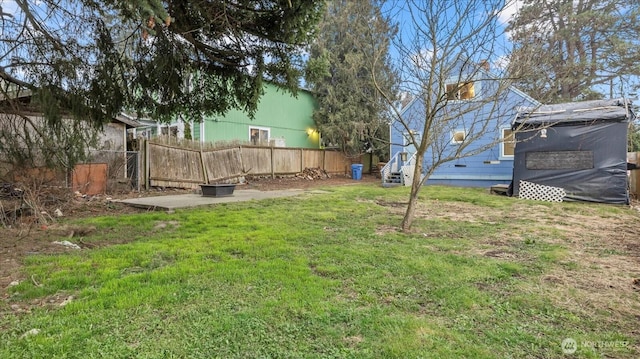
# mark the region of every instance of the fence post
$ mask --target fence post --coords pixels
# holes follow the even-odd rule
[[[150,174],[150,153],[149,149],[150,145],[148,140],[146,138],[144,141],[144,174],[145,190],[149,191],[150,182],[150,178],[149,180]]]
[[[274,148],[272,147],[270,147],[270,156],[271,178],[274,179],[275,179],[275,175],[274,160]]]
[[[299,151],[300,155],[300,172],[301,174],[304,170],[304,159],[303,150],[301,147]]]
[[[322,168],[325,172],[326,170],[326,149],[323,149],[322,152],[323,153],[322,158]]]
[[[640,199],[640,169],[636,169],[631,171],[630,178],[630,192],[634,195],[636,199]],[[628,157],[628,162],[633,163],[640,167],[640,152],[635,152],[630,154],[632,155]]]
[[[202,167],[204,183],[207,184],[209,184],[208,173],[207,169],[206,169],[204,160],[203,156],[203,152],[202,147],[199,152],[200,162]]]
[[[140,145],[137,152],[136,150],[136,159],[135,157],[136,163],[136,174],[135,172],[136,178],[136,188],[137,192],[140,192],[141,188],[141,182],[142,178],[141,171],[142,158],[141,157],[143,153],[140,148]]]
[[[633,171],[635,174],[635,183],[636,187],[635,190],[636,198],[639,199],[640,199],[640,170],[637,170]],[[640,165],[640,152],[636,152],[636,165]]]

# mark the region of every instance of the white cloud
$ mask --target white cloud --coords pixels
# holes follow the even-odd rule
[[[499,12],[498,16],[499,20],[502,24],[506,24],[510,21],[523,5],[523,0],[508,0],[503,8]]]

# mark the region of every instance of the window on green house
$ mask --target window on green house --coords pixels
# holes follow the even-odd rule
[[[163,127],[161,127],[161,134],[162,136],[166,136],[177,137],[178,135],[178,127],[176,126],[168,126],[170,127],[165,126]]]
[[[268,145],[270,137],[270,128],[254,127],[250,127],[249,132],[250,140],[253,145]]]

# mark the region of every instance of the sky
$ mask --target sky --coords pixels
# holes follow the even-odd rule
[[[417,26],[426,27],[424,20],[419,17],[419,14],[429,9],[418,11],[411,14],[404,0],[392,0],[386,2],[383,6],[383,13],[399,24],[400,38],[408,39],[414,37]],[[498,27],[497,30],[498,41],[501,45],[501,49],[495,49],[496,58],[500,57],[501,53],[509,50],[512,46],[508,34],[503,32],[511,19],[522,5],[522,0],[507,0],[505,5],[501,10],[492,9],[489,11],[497,12]],[[437,16],[443,18],[439,25],[441,30],[448,30],[446,31],[440,31],[440,38],[444,39],[448,37],[448,33],[455,31],[447,23],[455,23],[460,17],[455,11],[461,12],[461,9],[457,9],[452,4],[456,1],[445,1],[442,2],[446,8],[441,9]],[[481,18],[485,18],[486,14],[481,12],[489,10],[480,5],[473,10],[478,13],[473,15],[467,14],[463,16],[467,23],[464,27],[467,32]],[[472,3],[473,1],[464,0],[458,1],[464,7]],[[496,0],[481,1],[482,5]],[[500,65],[502,60],[497,60],[493,65]],[[422,52],[429,52],[433,49],[423,49]]]
[[[400,73],[405,74],[404,91],[412,92],[421,91],[426,81],[415,80],[422,73],[426,75],[426,71],[415,71],[416,67],[429,68],[434,52],[439,59],[438,63],[455,63],[461,50],[469,51],[464,57],[478,63],[488,61],[492,72],[500,76],[508,63],[507,55],[512,46],[508,36],[504,31],[509,21],[522,4],[522,0],[508,1],[505,7],[492,7],[487,3],[493,3],[497,6],[503,6],[504,2],[497,0],[436,1],[429,3],[419,0],[410,1],[402,0],[390,0],[383,3],[382,14],[397,23],[399,33],[397,38],[390,47],[389,54]],[[471,31],[479,31],[476,37],[486,36],[473,45],[473,40],[463,38]],[[479,26],[478,24],[489,17],[498,21],[492,26]],[[426,30],[431,23],[431,19],[437,19],[437,30],[433,31]],[[435,47],[429,38],[434,32],[437,37]],[[452,39],[459,42],[460,47],[451,45]]]
[[[0,7],[2,7],[2,12],[10,14],[15,14],[18,7],[14,0],[0,0]]]
[[[500,13],[499,16],[500,21],[504,24],[507,24],[510,19],[517,13],[518,9],[522,7],[523,3],[523,1],[519,0],[515,0],[507,3]]]
[[[496,42],[496,46],[486,53],[492,53],[490,60],[491,71],[499,75],[509,62],[506,55],[510,52],[513,45],[508,32],[499,33],[505,30],[509,22],[524,5],[524,0],[505,0],[505,6],[498,12],[497,16],[500,27],[497,32],[499,37]],[[387,0],[383,8],[383,13],[399,23],[400,38],[406,39],[411,37],[416,31],[415,25],[416,19],[412,17],[406,9],[400,9],[407,2],[413,1],[419,4],[426,3],[428,1],[414,0]],[[640,94],[634,93],[629,83],[640,83],[640,79],[636,77],[625,77],[615,80],[610,88],[609,84],[596,87],[595,90],[601,93],[608,99],[611,89],[614,97],[625,97],[633,99],[636,104],[640,101],[636,100]],[[437,16],[444,18],[443,23],[454,22],[456,9],[452,5],[445,11]],[[432,48],[425,47],[415,51],[414,56],[418,56],[432,53]],[[469,4],[474,0],[445,0],[443,4]],[[402,52],[392,48],[389,53],[396,61]],[[474,16],[467,14],[465,16],[475,20],[485,15],[480,12]],[[451,31],[440,31],[445,39]],[[411,47],[416,50],[416,46],[412,43]],[[488,3],[495,0],[482,1]],[[422,61],[426,62],[424,55]],[[467,27],[467,32],[472,27]]]

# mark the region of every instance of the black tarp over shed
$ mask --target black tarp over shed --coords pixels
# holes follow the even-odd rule
[[[514,154],[513,195],[518,196],[523,185],[527,192],[533,187],[540,191],[555,190],[562,189],[563,200],[597,202],[619,204],[629,204],[627,185],[627,134],[629,122],[635,118],[630,108],[630,101],[623,99],[569,103],[521,109],[512,125],[516,143]]]

